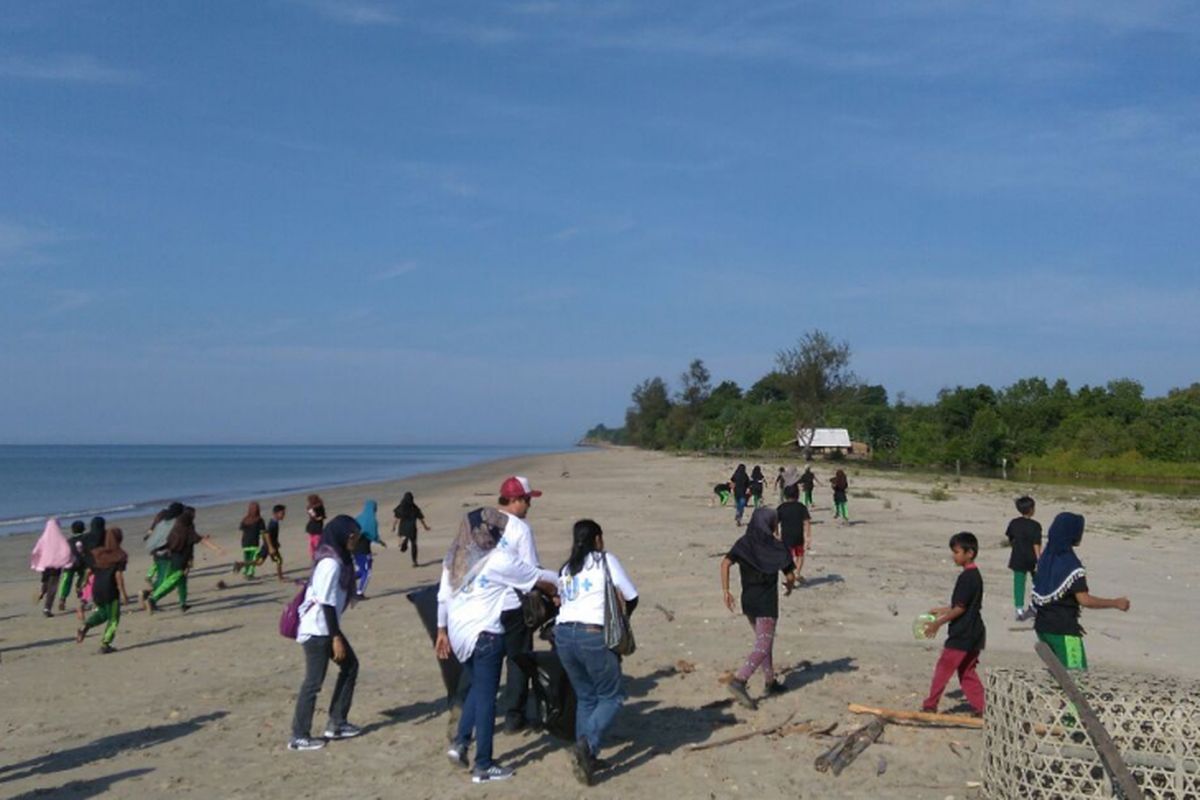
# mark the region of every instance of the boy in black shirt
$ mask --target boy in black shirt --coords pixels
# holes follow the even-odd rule
[[[1026,605],[1025,596],[1027,577],[1035,572],[1038,559],[1041,553],[1042,535],[1041,525],[1032,518],[1035,511],[1035,502],[1030,496],[1023,496],[1014,502],[1020,516],[1011,520],[1005,534],[1011,545],[1011,552],[1008,566],[1013,572],[1013,585],[1014,615],[1017,622],[1025,621],[1033,616],[1032,608]]]
[[[984,708],[984,690],[976,670],[980,654],[985,645],[986,632],[981,613],[984,590],[983,581],[975,562],[978,550],[978,539],[970,532],[961,532],[952,536],[949,543],[955,564],[963,568],[954,587],[950,606],[931,609],[929,613],[938,618],[927,624],[925,630],[928,637],[932,638],[943,624],[949,623],[948,636],[942,653],[935,668],[929,695],[921,706],[923,711],[936,712],[938,703],[951,676],[957,672],[961,688],[968,702],[975,712],[982,715]]]
[[[784,488],[785,501],[777,509],[782,541],[787,547],[795,565],[795,581],[804,582],[801,574],[806,548],[811,546],[811,517],[806,506],[799,502],[799,484],[792,484]]]
[[[259,549],[255,562],[256,566],[262,565],[268,557],[275,563],[276,567],[278,580],[282,582],[286,580],[283,574],[282,564],[283,560],[280,547],[280,522],[286,517],[286,505],[277,504],[273,506],[271,519],[266,523],[266,529],[262,536],[263,542]]]

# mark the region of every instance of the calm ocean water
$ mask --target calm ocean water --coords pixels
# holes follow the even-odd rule
[[[531,448],[496,446],[0,446],[0,535],[39,529],[48,515],[57,515],[65,522],[75,518],[96,516],[119,517],[153,513],[168,501],[176,499],[197,507],[264,495],[279,495],[316,487],[372,482],[461,467],[474,463],[565,448]]]

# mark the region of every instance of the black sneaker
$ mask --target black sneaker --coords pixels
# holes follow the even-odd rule
[[[514,717],[506,719],[504,728],[506,733],[518,733],[528,728],[528,722],[522,717]]]
[[[361,734],[361,729],[357,726],[347,722],[344,722],[337,725],[328,725],[323,735],[327,739],[344,739],[353,738]]]
[[[116,652],[116,648],[111,645],[112,644],[102,643],[100,649],[100,654],[110,654]]]
[[[593,778],[593,766],[590,748],[585,738],[581,737],[577,740],[572,749],[572,766],[574,775],[580,783],[586,786],[591,786]]]
[[[769,696],[774,696],[782,694],[788,691],[787,687],[781,682],[777,680],[775,680],[765,686],[765,694]]]
[[[757,703],[749,694],[745,683],[736,679],[732,679],[729,683],[727,688],[739,704],[751,710],[757,710]]]
[[[515,776],[515,771],[499,765],[493,764],[492,766],[485,769],[476,768],[472,773],[472,781],[475,783],[483,783],[491,781],[501,781],[509,779]]]
[[[181,604],[179,607],[180,612],[185,613],[190,610],[192,606],[189,604]]]

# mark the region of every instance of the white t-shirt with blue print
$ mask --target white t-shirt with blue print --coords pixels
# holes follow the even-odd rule
[[[560,623],[571,622],[599,625],[604,625],[605,587],[604,566],[598,553],[592,553],[585,558],[584,565],[578,574],[572,576],[565,565],[557,578],[561,599],[561,607],[556,621]],[[610,574],[614,584],[627,602],[638,596],[636,588],[615,556],[610,553],[605,553]]]

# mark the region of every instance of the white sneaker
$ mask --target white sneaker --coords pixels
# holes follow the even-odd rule
[[[467,746],[458,747],[457,745],[453,745],[446,751],[446,755],[452,765],[465,769],[469,767],[468,748]]]
[[[475,783],[482,783],[492,781],[501,781],[514,777],[516,771],[499,765],[494,764],[486,769],[475,769],[472,774],[472,781]]]
[[[318,750],[324,748],[326,744],[326,740],[309,737],[298,737],[290,740],[287,747],[292,751],[307,751]]]
[[[325,739],[346,739],[355,737],[361,734],[361,729],[357,726],[347,722],[336,725],[328,725],[324,733]]]

